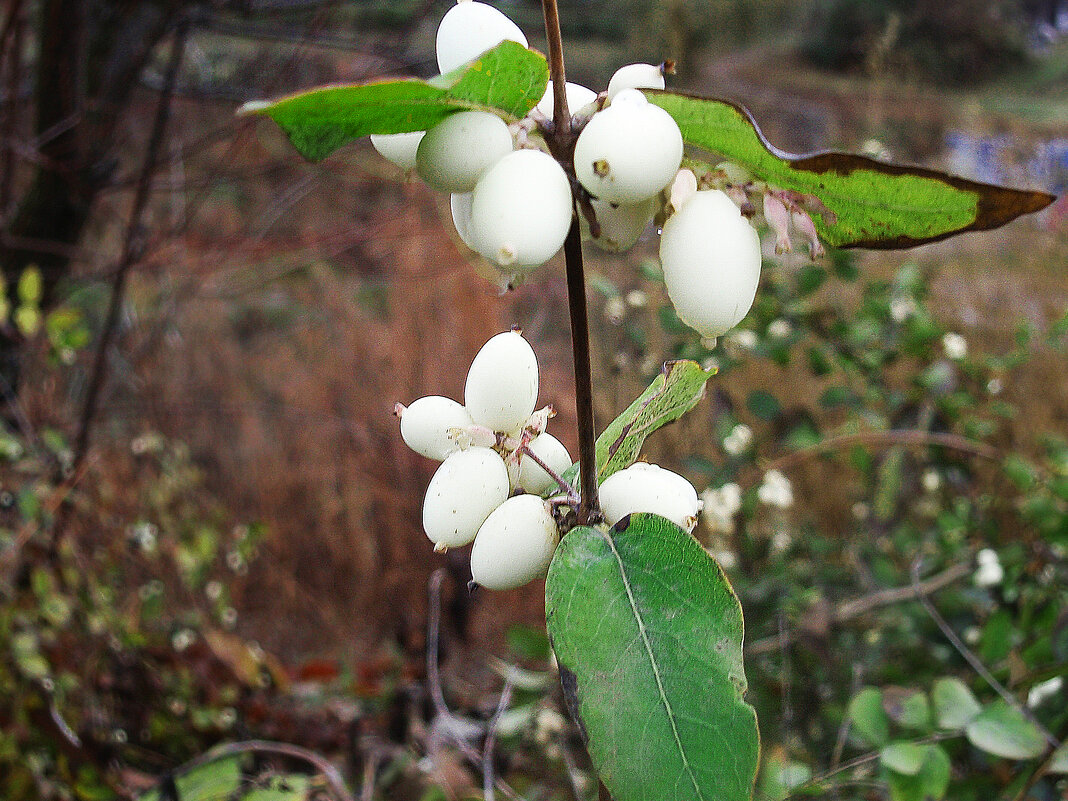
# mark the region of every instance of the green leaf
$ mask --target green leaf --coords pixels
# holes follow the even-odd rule
[[[949,784],[951,765],[948,755],[939,745],[912,746],[921,752],[922,762],[913,774],[895,770],[884,763],[884,776],[889,786],[892,801],[926,801],[931,798],[937,801],[945,796]]]
[[[979,714],[982,708],[972,692],[961,680],[952,677],[938,679],[933,685],[931,694],[938,726],[944,729],[962,729]]]
[[[941,239],[966,231],[996,228],[1024,214],[1036,212],[1053,202],[1054,197],[1043,192],[1021,191],[969,181],[927,169],[882,163],[863,156],[830,152],[804,156],[790,155],[769,144],[746,109],[730,102],[645,89],[648,99],[668,111],[679,125],[686,143],[736,162],[772,186],[817,197],[833,215],[833,219],[812,215],[821,240],[837,247],[903,248]]]
[[[851,700],[849,704],[848,713],[853,726],[865,741],[871,746],[880,746],[886,743],[889,735],[889,719],[883,707],[882,694],[877,688],[867,687],[857,693]]]
[[[1043,735],[1035,724],[1023,717],[1022,713],[1000,700],[987,707],[966,726],[965,731],[967,737],[977,748],[1000,757],[1019,760],[1035,758],[1044,752],[1046,745]]]
[[[880,761],[882,765],[895,772],[911,776],[917,775],[922,767],[927,755],[925,746],[909,742],[891,742],[880,750]]]
[[[243,780],[240,756],[215,760],[187,772],[180,771],[174,782],[181,801],[219,801],[237,796]],[[169,797],[157,788],[142,795],[139,801],[163,801]]]
[[[42,275],[40,269],[35,266],[29,266],[22,272],[17,285],[17,295],[21,304],[34,306],[40,303],[42,295]]]
[[[883,695],[883,701],[884,709],[891,720],[906,728],[923,731],[929,731],[931,724],[931,709],[926,693],[912,689],[893,686],[884,688]]]
[[[760,420],[769,421],[775,420],[782,412],[781,405],[776,397],[772,394],[764,390],[755,390],[748,394],[746,403],[747,407],[752,414]]]
[[[548,81],[548,67],[544,56],[515,42],[505,41],[455,72],[427,81],[412,79],[385,80],[365,84],[320,87],[271,102],[246,104],[239,113],[265,114],[280,126],[300,153],[312,162],[322,160],[346,143],[370,134],[387,134],[427,130],[450,114],[461,110],[483,110],[495,113],[510,122],[523,117],[543,96]]]
[[[1068,774],[1068,743],[1061,745],[1054,753],[1047,771],[1052,774]]]
[[[635,461],[646,438],[657,429],[676,420],[696,405],[704,396],[706,383],[715,371],[705,369],[695,362],[687,360],[668,361],[660,374],[641,395],[602,432],[596,443],[596,457],[599,468],[598,477],[600,483],[614,473],[627,467]]]
[[[567,534],[553,557],[546,584],[547,626],[558,661],[569,708],[587,740],[590,757],[615,801],[646,801],[653,799],[720,801],[748,801],[752,796],[759,755],[759,738],[754,710],[744,700],[746,685],[742,661],[743,620],[740,605],[721,569],[692,536],[668,521],[655,515],[635,514],[624,518],[609,531],[579,526]]]

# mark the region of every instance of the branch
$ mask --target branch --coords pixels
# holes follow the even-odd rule
[[[817,612],[816,617],[825,619],[817,620],[815,626],[801,626],[802,631],[822,628],[827,629],[853,620],[879,608],[906,601],[922,599],[925,595],[933,593],[971,574],[974,568],[968,563],[962,563],[951,567],[921,583],[882,590],[843,602],[825,612]],[[797,637],[790,630],[780,634],[758,640],[745,647],[745,656],[754,656],[774,652],[791,644]]]
[[[565,138],[570,132],[570,116],[566,96],[566,82],[561,33],[557,0],[542,0],[549,54],[550,78],[553,82],[553,120],[556,134]]]

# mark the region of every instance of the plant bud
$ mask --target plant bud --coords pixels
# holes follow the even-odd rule
[[[660,255],[668,294],[679,318],[705,337],[712,338],[720,336],[743,319],[753,304],[760,274],[761,253],[759,236],[726,194],[717,190],[699,191],[665,222],[661,238]]]
[[[519,587],[544,574],[559,542],[559,533],[548,503],[535,495],[521,495],[508,499],[490,514],[477,532],[471,556],[472,579],[479,585],[493,590],[504,590]]]
[[[535,409],[538,392],[538,368],[536,354],[519,332],[510,331],[496,335],[486,342],[473,359],[465,384],[465,405],[474,422],[498,432],[511,433],[523,426]]]
[[[459,67],[506,40],[515,41],[526,47],[527,39],[521,30],[506,16],[495,8],[484,3],[461,0],[446,13],[438,27],[436,38],[436,53],[440,73],[447,73]]]
[[[512,150],[512,137],[505,122],[492,113],[480,111],[465,111],[451,114],[427,132],[418,146],[416,160],[417,173],[428,185],[439,190],[460,193],[470,192],[487,169]]]
[[[382,156],[406,172],[416,168],[416,153],[425,131],[391,134],[372,134],[370,138],[372,146]]]
[[[610,476],[600,485],[599,494],[602,511],[608,524],[613,525],[628,514],[643,512],[653,513],[666,518],[687,531],[691,531],[696,524],[701,506],[696,490],[684,477],[653,464],[639,462]]]
[[[558,488],[558,483],[527,454],[522,454],[519,459],[508,459],[507,464],[513,489],[521,489],[525,492],[534,495],[544,495],[548,490]],[[547,433],[542,433],[530,441],[526,447],[559,476],[572,465],[572,459],[565,446],[555,437]]]
[[[490,448],[474,447],[449,455],[438,468],[428,486],[423,505],[423,528],[430,540],[435,543],[435,550],[444,550],[450,547],[459,547],[471,542],[479,528],[494,509],[501,505],[508,497],[508,475],[504,462],[500,455]]]
[[[450,436],[450,431],[454,429],[469,429],[474,423],[462,405],[451,399],[440,396],[429,396],[418,399],[400,413],[400,426],[402,439],[413,450],[426,457],[440,461],[459,449],[456,439]]]

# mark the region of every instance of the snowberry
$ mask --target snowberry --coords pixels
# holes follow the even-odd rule
[[[584,216],[580,215],[580,221],[584,237],[592,241],[594,245],[603,250],[611,252],[624,252],[635,244],[656,212],[658,205],[658,198],[654,196],[640,203],[616,205],[597,199],[591,201],[600,229],[600,235],[593,238],[589,225]]]
[[[664,89],[666,84],[661,66],[640,63],[627,65],[618,69],[613,75],[609,82],[607,90],[607,96],[610,102],[622,90],[643,88]]]
[[[436,52],[440,73],[447,73],[459,67],[506,40],[515,41],[526,47],[527,40],[521,29],[506,16],[495,8],[484,3],[465,0],[460,1],[445,14],[438,28],[436,39]]]
[[[574,165],[578,180],[591,195],[607,202],[619,204],[635,204],[652,197],[673,180],[679,167],[683,151],[683,142],[680,130],[669,113],[643,99],[615,103],[592,117],[581,132],[575,146]]]
[[[726,194],[716,189],[697,192],[664,224],[660,247],[660,255],[668,294],[680,319],[706,337],[718,337],[743,319],[753,304],[760,274],[761,256],[759,236]]]
[[[489,589],[502,590],[518,587],[544,574],[559,540],[559,533],[548,503],[535,495],[521,495],[508,499],[490,514],[478,530],[471,555],[472,578],[479,585]]]
[[[521,489],[528,494],[541,495],[551,488],[557,488],[557,482],[538,464],[528,454],[522,454],[518,460],[509,460],[507,464],[513,489]],[[572,460],[565,446],[555,437],[547,433],[542,433],[528,443],[527,448],[559,476],[571,466]]]
[[[450,204],[453,221],[458,235],[464,243],[473,250],[475,249],[474,241],[471,230],[472,193],[453,193],[450,200]]]
[[[423,528],[430,540],[441,550],[451,547],[458,547],[471,542],[479,528],[494,509],[506,500],[509,491],[507,469],[500,455],[488,447],[473,447],[449,455],[438,468],[428,486],[423,505]]]
[[[449,436],[450,429],[459,428],[466,429],[473,425],[473,421],[463,406],[452,399],[440,396],[428,396],[418,399],[405,409],[400,410],[400,427],[402,439],[413,450],[426,457],[440,461],[459,449],[457,442]]]
[[[506,155],[489,168],[475,186],[472,198],[471,219],[472,238],[481,254],[501,267],[529,267],[539,265],[553,256],[562,246],[570,226],[572,215],[572,199],[569,181],[564,171],[552,156],[537,150],[519,150]]]
[[[569,114],[574,115],[586,106],[594,102],[597,98],[597,93],[582,85],[566,81],[565,90]],[[537,110],[547,117],[552,119],[554,110],[554,90],[553,81],[549,80],[543,97],[536,106]]]
[[[416,132],[393,134],[374,134],[370,136],[371,144],[377,152],[403,170],[408,171],[416,167],[416,155],[419,144],[425,134],[425,130]]]
[[[475,423],[499,432],[511,433],[522,427],[534,411],[538,393],[538,368],[536,354],[519,332],[511,331],[496,335],[486,342],[473,359],[467,376],[465,388],[465,406]]]
[[[505,122],[492,113],[480,111],[465,111],[452,114],[429,130],[418,145],[416,166],[419,175],[429,185],[440,190],[461,193],[470,192],[486,169],[512,150],[512,137]]]
[[[607,523],[612,526],[627,514],[642,512],[655,513],[670,520],[688,531],[692,530],[696,523],[701,504],[695,489],[684,477],[653,464],[639,462],[611,475],[600,485],[599,492],[601,507]]]

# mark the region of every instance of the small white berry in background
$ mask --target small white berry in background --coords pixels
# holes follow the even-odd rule
[[[997,553],[992,549],[981,549],[977,555],[978,567],[973,576],[974,583],[980,587],[991,587],[1000,584],[1004,577],[1004,571],[1000,563]]]
[[[423,527],[428,537],[435,545],[437,550],[463,546],[472,541],[479,528],[491,513],[507,499],[509,488],[507,469],[501,456],[490,448],[474,447],[451,454],[444,460],[432,478],[425,495],[423,507]]]
[[[485,172],[474,188],[472,196],[470,234],[478,252],[501,267],[523,268],[540,265],[552,257],[562,247],[572,221],[572,197],[569,179],[555,159],[546,153],[536,150],[519,150],[504,156]]]
[[[784,509],[790,508],[793,504],[793,499],[792,485],[783,473],[777,470],[770,470],[765,475],[761,485],[758,489],[758,498],[762,503]]]
[[[966,338],[954,332],[948,332],[943,336],[942,341],[943,348],[947,357],[953,360],[959,360],[965,358],[968,350]]]
[[[506,40],[515,41],[526,47],[528,43],[521,29],[497,9],[484,3],[467,0],[461,0],[445,14],[439,25],[436,36],[436,53],[440,73],[447,73],[459,67]]]
[[[614,525],[626,515],[641,512],[653,513],[666,518],[687,531],[692,531],[696,524],[701,507],[701,502],[694,487],[682,476],[653,464],[638,462],[609,476],[600,486],[599,495],[603,514],[608,525]]]
[[[566,81],[565,92],[569,114],[573,116],[587,106],[597,100],[597,93],[582,85]],[[554,111],[554,85],[551,79],[541,100],[536,104],[536,109],[546,117],[552,119]]]
[[[759,236],[726,194],[717,190],[699,191],[664,224],[660,246],[660,254],[667,291],[678,317],[705,337],[718,337],[733,327],[745,317],[753,303],[760,275],[761,255]]]
[[[917,305],[912,298],[903,296],[896,296],[891,301],[889,306],[891,317],[894,321],[899,323],[903,322],[916,313],[917,309]]]
[[[659,107],[649,103],[638,92],[634,92],[638,99],[633,102],[617,102],[593,116],[582,130],[575,145],[574,162],[576,176],[584,188],[594,197],[610,203],[621,204],[639,203],[657,194],[675,178],[683,153],[682,135],[672,116]]]
[[[471,555],[472,578],[478,585],[495,590],[511,589],[524,585],[545,573],[559,540],[559,532],[547,502],[534,495],[519,495],[506,500],[491,513],[478,530]]]
[[[1027,704],[1029,708],[1035,708],[1043,704],[1049,699],[1054,697],[1060,693],[1064,684],[1062,676],[1055,676],[1047,680],[1033,685],[1028,693]]]
[[[426,457],[440,461],[460,449],[457,440],[449,434],[454,429],[465,429],[473,426],[473,421],[463,406],[452,399],[440,396],[428,396],[416,400],[406,408],[398,405],[396,412],[400,418],[401,439],[413,450]]]
[[[751,428],[744,424],[738,424],[732,428],[723,441],[724,450],[731,456],[737,456],[748,450],[753,441],[753,432]]]
[[[925,490],[930,493],[936,492],[940,489],[942,482],[941,477],[937,470],[930,468],[923,472],[921,479],[922,484]]]
[[[473,359],[465,384],[465,408],[475,422],[497,432],[512,433],[522,427],[534,411],[537,399],[539,382],[537,358],[529,343],[518,332],[510,331],[495,336],[486,342]]]
[[[416,156],[418,147],[426,131],[416,131],[418,132],[391,134],[371,134],[370,140],[375,150],[385,158],[406,172],[416,168]]]
[[[640,63],[623,66],[612,75],[607,88],[607,96],[610,101],[623,90],[648,88],[661,90],[665,88],[665,82],[662,66]]]
[[[729,534],[734,532],[734,517],[741,509],[741,490],[738,484],[730,482],[718,488],[708,488],[700,495],[703,506],[700,517],[712,532]]]
[[[512,136],[505,121],[491,113],[480,111],[464,111],[451,114],[428,131],[418,145],[416,166],[418,174],[429,186],[440,190],[459,193],[471,192],[485,171],[513,149]]]
[[[556,481],[539,465],[525,453],[517,460],[509,460],[508,465],[513,489],[520,489],[529,494],[542,495],[547,491],[558,486]],[[565,446],[555,437],[547,433],[542,433],[528,443],[527,448],[539,459],[543,462],[558,476],[571,467],[572,459]]]
[[[776,339],[784,339],[790,336],[793,330],[789,321],[781,318],[777,318],[768,325],[767,331],[768,337]]]

